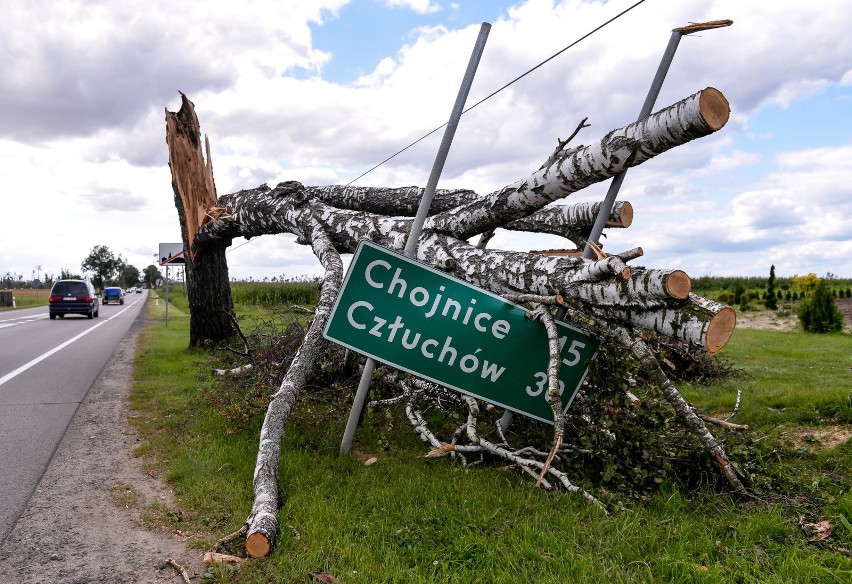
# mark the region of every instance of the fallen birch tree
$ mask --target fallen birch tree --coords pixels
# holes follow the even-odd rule
[[[600,205],[552,205],[573,193],[692,140],[708,135],[722,128],[730,115],[726,98],[715,88],[707,88],[628,126],[614,130],[590,145],[568,148],[563,140],[536,172],[485,196],[468,190],[438,190],[420,238],[417,260],[492,292],[529,304],[547,329],[553,305],[564,304],[572,321],[602,336],[608,346],[619,347],[646,371],[682,424],[701,444],[734,492],[748,495],[726,452],[659,365],[643,336],[648,331],[694,350],[714,354],[728,342],[735,325],[735,312],[729,307],[692,294],[689,277],[680,270],[631,267],[626,264],[642,255],[641,248],[610,254],[600,251],[594,260],[583,259],[578,252],[520,252],[486,248],[485,244],[497,228],[553,234],[583,246]],[[187,257],[187,280],[191,314],[191,346],[215,342],[235,333],[230,294],[219,285],[202,290],[202,281],[228,275],[223,251],[234,238],[286,233],[295,235],[299,244],[309,245],[325,270],[319,301],[305,338],[265,411],[254,477],[255,502],[247,519],[247,553],[258,558],[270,552],[277,532],[278,473],[281,441],[285,426],[323,344],[322,332],[344,276],[340,254],[354,252],[360,240],[366,239],[395,251],[404,248],[423,189],[337,186],[308,186],[292,181],[216,196],[208,143],[202,148],[200,128],[192,103],[184,96],[178,113],[165,112],[174,195]],[[469,421],[456,433],[470,444],[441,442],[427,429],[416,400],[442,390],[399,380],[400,396],[415,431],[432,447],[429,457],[478,452],[505,458],[549,488],[551,480],[600,504],[592,495],[570,483],[565,472],[551,466],[560,453],[577,446],[565,444],[556,376],[559,368],[558,343],[551,342],[548,393],[554,413],[554,446],[548,451],[510,448],[504,439],[497,445],[476,431],[479,407],[475,399],[463,398]],[[607,225],[614,229],[630,226],[632,207],[626,201],[614,206]],[[594,401],[594,387],[585,387],[580,399]],[[478,246],[466,241],[480,235]]]

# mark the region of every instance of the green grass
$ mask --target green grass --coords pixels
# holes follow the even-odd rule
[[[799,332],[780,332],[752,329],[737,329],[733,339],[720,353],[721,357],[732,361],[742,373],[712,387],[688,385],[681,388],[688,399],[711,412],[730,412],[736,400],[737,389],[742,389],[742,406],[737,419],[747,420],[749,424],[768,431],[782,427],[836,423],[852,424],[852,334],[807,334]]]
[[[312,404],[299,403],[285,432],[280,469],[280,530],[277,544],[269,558],[249,561],[239,570],[210,570],[209,581],[250,583],[311,581],[310,572],[328,572],[343,582],[778,582],[849,582],[852,578],[852,440],[829,450],[815,447],[790,451],[774,441],[775,427],[818,426],[850,421],[843,401],[850,388],[850,337],[739,330],[725,353],[748,376],[711,387],[685,387],[689,400],[711,411],[730,411],[738,384],[744,388],[743,405],[735,421],[752,423],[755,435],[774,434],[760,442],[755,456],[803,494],[771,504],[743,505],[710,491],[687,492],[668,483],[652,498],[607,516],[575,495],[541,492],[529,479],[497,465],[467,468],[448,460],[424,461],[424,448],[401,417],[386,410],[367,411],[353,448],[358,456],[337,456],[347,410],[332,416],[318,416]],[[169,311],[169,327],[162,322],[163,306],[148,305],[158,322],[145,331],[137,359],[132,405],[140,414],[132,420],[144,440],[138,452],[149,469],[171,482],[181,509],[152,505],[145,514],[150,523],[188,535],[199,549],[243,525],[253,499],[251,481],[257,449],[258,425],[235,432],[202,398],[211,384],[209,354],[187,349],[188,321],[184,300],[177,296]],[[831,520],[835,534],[825,543],[810,543],[798,527],[800,515],[810,522]],[[364,466],[363,458],[377,456],[376,464]]]

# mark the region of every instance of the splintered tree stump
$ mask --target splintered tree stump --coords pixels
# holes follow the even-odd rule
[[[184,266],[190,314],[190,346],[197,347],[227,339],[235,334],[232,320],[233,306],[227,263],[225,256],[227,248],[231,243],[231,238],[224,238],[195,245],[195,239],[200,227],[213,220],[208,213],[216,207],[217,196],[213,177],[209,143],[205,136],[206,163],[202,152],[200,126],[192,102],[181,93],[182,107],[177,113],[166,112],[166,139],[169,149],[169,165],[171,170],[174,199],[179,218],[186,262]]]

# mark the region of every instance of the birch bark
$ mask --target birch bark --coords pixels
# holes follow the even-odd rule
[[[343,264],[320,225],[313,224],[308,234],[315,254],[325,269],[325,275],[315,315],[300,349],[295,356],[277,392],[271,397],[262,427],[253,481],[255,496],[251,511],[246,521],[247,531],[246,550],[253,557],[262,557],[268,554],[275,540],[278,528],[277,513],[278,491],[278,472],[281,442],[285,426],[293,406],[298,399],[305,382],[323,343],[322,332],[343,279]]]

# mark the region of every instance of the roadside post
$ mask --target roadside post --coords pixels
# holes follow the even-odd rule
[[[184,250],[182,243],[159,243],[159,266],[165,266],[166,271],[165,276],[165,326],[168,326],[169,298],[169,266],[173,264],[180,264],[185,265]]]
[[[482,22],[481,27],[447,125],[421,201],[405,246],[405,255],[410,258],[416,257],[418,242],[445,162],[479,63],[491,26],[488,22]],[[368,356],[347,422],[340,448],[340,454],[349,454],[354,436],[361,414],[375,367],[374,359]]]

